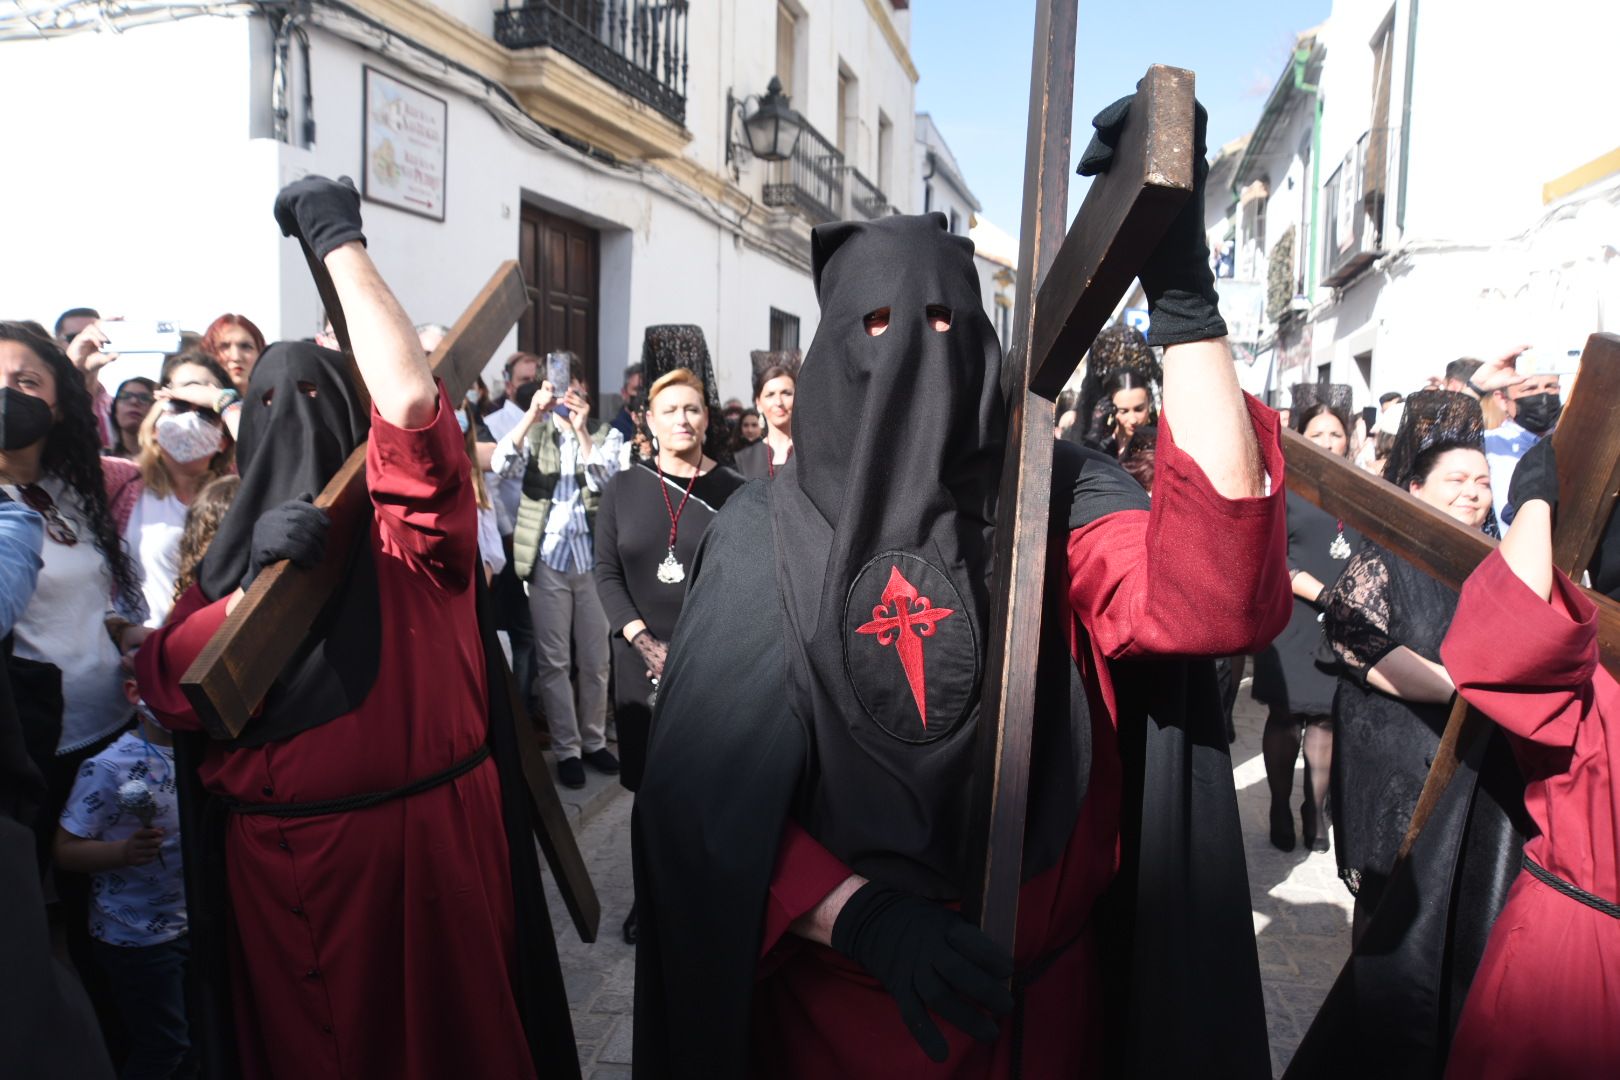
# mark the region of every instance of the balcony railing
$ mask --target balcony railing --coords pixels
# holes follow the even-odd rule
[[[688,0],[530,0],[522,6],[495,11],[495,38],[509,48],[551,47],[568,56],[610,84],[645,103],[677,123],[684,124],[688,69]]]
[[[849,207],[847,218],[873,220],[886,216],[891,212],[887,197],[875,184],[853,167],[847,167],[846,172]]]
[[[838,220],[844,216],[846,172],[854,171],[845,167],[843,155],[814,128],[806,124],[791,157],[786,161],[770,163],[763,191],[763,201],[767,206],[795,208],[804,213],[814,225]]]
[[[1323,285],[1337,287],[1349,281],[1382,254],[1381,245],[1382,176],[1369,177],[1366,170],[1368,134],[1364,133],[1355,147],[1330,177],[1325,188],[1323,234],[1325,241],[1323,257]]]

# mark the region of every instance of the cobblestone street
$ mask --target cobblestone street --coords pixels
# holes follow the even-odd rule
[[[1268,837],[1269,798],[1260,750],[1265,708],[1249,696],[1249,680],[1244,680],[1234,713],[1237,738],[1232,754],[1241,817],[1274,1074],[1280,1075],[1330,988],[1350,949],[1351,895],[1339,880],[1333,852],[1311,853],[1301,845],[1286,854],[1271,846]],[[1302,763],[1297,765],[1292,800],[1297,834],[1303,779]]]
[[[1272,847],[1267,838],[1268,799],[1259,748],[1265,710],[1250,698],[1245,680],[1234,717],[1238,736],[1233,752],[1274,1071],[1280,1076],[1349,951],[1351,897],[1337,878],[1333,853],[1310,853],[1299,847],[1286,855]],[[630,1076],[634,966],[633,949],[623,943],[619,930],[632,898],[629,840],[630,796],[593,775],[589,799],[583,802],[581,845],[602,903],[601,932],[595,945],[581,944],[548,877],[548,896],[567,985],[583,1074],[587,1080],[621,1080]],[[1300,775],[1296,773],[1294,805],[1300,800]]]

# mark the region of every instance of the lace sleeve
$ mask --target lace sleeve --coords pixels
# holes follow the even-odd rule
[[[1390,637],[1390,577],[1388,568],[1380,553],[1365,550],[1354,556],[1325,598],[1324,634],[1334,653],[1354,673],[1363,675],[1400,644]]]

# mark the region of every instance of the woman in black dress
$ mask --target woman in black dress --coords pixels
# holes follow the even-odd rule
[[[685,581],[704,531],[729,496],[745,482],[742,476],[703,452],[709,417],[703,381],[688,368],[678,368],[656,379],[649,388],[645,420],[658,447],[652,462],[638,460],[613,477],[605,490],[595,521],[595,572],[599,594],[611,628],[614,665],[614,709],[619,737],[622,784],[634,793],[641,782],[652,714],[651,704],[685,595]],[[635,943],[635,911],[633,906],[624,926],[625,940]]]
[[[1337,679],[1315,663],[1322,642],[1321,603],[1362,541],[1358,533],[1291,490],[1287,494],[1288,562],[1294,597],[1293,612],[1286,630],[1263,652],[1256,656],[1252,696],[1269,707],[1261,745],[1271,797],[1270,840],[1279,850],[1292,851],[1296,843],[1290,802],[1295,764],[1303,747],[1306,765],[1301,820],[1304,843],[1310,850],[1324,852],[1329,848],[1326,810],[1333,742],[1331,712]],[[1330,453],[1347,456],[1346,420],[1351,399],[1350,386],[1301,384],[1293,386],[1294,429]]]
[[[764,421],[764,436],[736,454],[737,469],[747,479],[772,478],[792,455],[792,420],[799,360],[797,351],[753,352],[753,388],[757,411]]]
[[[1335,847],[1341,877],[1356,898],[1353,936],[1358,939],[1384,890],[1447,720],[1454,687],[1438,656],[1456,606],[1457,593],[1384,548],[1369,542],[1351,560],[1325,599],[1324,633],[1342,671],[1333,705],[1335,740],[1331,782]],[[1479,404],[1465,395],[1444,391],[1422,391],[1409,396],[1384,477],[1468,526],[1484,529],[1491,506],[1489,472],[1483,450],[1483,427]]]

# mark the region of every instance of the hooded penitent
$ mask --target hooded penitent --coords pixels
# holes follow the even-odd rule
[[[645,387],[649,390],[658,379],[676,369],[686,368],[703,381],[710,422],[705,435],[703,451],[711,460],[730,465],[731,459],[721,418],[718,388],[703,332],[699,326],[686,324],[662,324],[646,327],[641,361]]]
[[[267,349],[255,365],[243,403],[236,447],[241,486],[201,565],[197,579],[204,596],[214,601],[235,591],[249,566],[253,527],[261,515],[288,501],[318,495],[355,448],[366,442],[370,410],[348,376],[342,354],[299,342],[279,342]],[[380,645],[376,574],[369,543],[355,543],[350,568],[309,635],[267,697],[265,713],[236,744],[259,745],[316,726],[358,708],[376,680]]]
[[[787,630],[805,660],[793,690],[801,715],[812,718],[820,775],[798,817],[810,832],[858,871],[932,897],[959,897],[974,739],[989,613],[990,537],[1005,434],[999,345],[981,305],[968,239],[950,234],[939,215],[822,227],[813,235],[812,260],[822,312],[817,334],[799,374],[795,411],[795,456],[773,500],[779,574],[788,608]],[[887,308],[887,329],[869,336],[866,316]],[[934,330],[929,311],[949,319],[948,329]]]
[[[813,233],[812,261],[822,314],[797,380],[793,457],[774,478],[739,489],[705,533],[665,669],[634,821],[637,896],[642,910],[637,959],[636,1076],[747,1077],[754,988],[773,962],[758,955],[784,825],[791,820],[857,874],[940,901],[964,895],[975,747],[991,605],[992,531],[1006,436],[1000,347],[983,311],[968,243],[934,215],[822,226]],[[1134,781],[1122,837],[1124,873],[1106,938],[1132,959],[1113,968],[1138,978],[1144,1028],[1180,987],[1221,985],[1220,1000],[1196,1006],[1208,1021],[1191,1041],[1206,1062],[1263,1059],[1263,1017],[1230,778],[1210,663],[1141,661],[1112,666],[1120,730],[1133,733],[1132,774],[1151,761],[1148,779]],[[1088,794],[1093,748],[1086,688],[1073,662],[1066,548],[1073,531],[1114,513],[1146,510],[1147,496],[1109,457],[1057,442],[1039,647],[1037,652],[1033,740],[1022,872],[1026,882],[1059,864]],[[1121,1022],[1117,1051],[1139,1062],[1133,1027]],[[1135,890],[1136,862],[1152,866],[1151,889]],[[866,318],[883,310],[887,328],[871,336]],[[1141,936],[1131,923],[1145,909]]]

